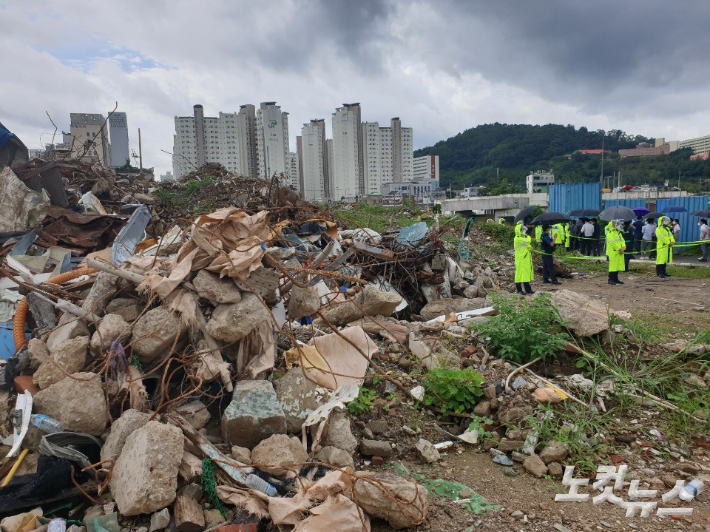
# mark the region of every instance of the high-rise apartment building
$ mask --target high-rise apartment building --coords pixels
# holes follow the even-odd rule
[[[70,133],[72,138],[71,151],[72,158],[79,158],[83,161],[94,163],[97,162],[105,166],[110,166],[111,160],[111,152],[105,118],[100,114],[70,113]]]
[[[275,174],[285,174],[286,180],[290,182],[289,176],[290,170],[288,120],[288,112],[283,112],[276,102],[262,102],[257,112],[257,143],[258,175],[261,179],[268,180]]]
[[[292,190],[299,191],[300,189],[300,179],[299,162],[299,158],[298,153],[294,152],[289,152],[289,186]]]
[[[218,117],[204,117],[203,105],[194,105],[193,110],[193,116],[175,117],[175,130],[173,152],[173,175],[178,179],[190,172],[210,162],[221,163],[229,172],[240,173],[240,162],[237,135],[238,113],[219,113]]]
[[[703,153],[710,150],[710,135],[701,137],[680,141],[679,148],[690,148],[694,150],[694,154],[698,154]]]
[[[439,183],[439,155],[427,155],[420,157],[413,157],[413,177],[411,181],[418,183],[427,183],[431,184],[431,190],[437,190]]]
[[[324,201],[330,198],[329,160],[328,153],[328,141],[326,140],[325,123],[324,119],[317,119],[303,125],[300,140],[300,157],[302,165],[302,194],[307,201]]]
[[[390,127],[379,127],[378,122],[362,123],[363,137],[362,143],[364,158],[365,194],[380,194],[383,186],[393,182],[409,182],[413,180],[413,132],[411,128],[402,128],[399,118],[393,118]]]
[[[358,196],[365,192],[364,173],[364,164],[362,146],[362,134],[361,111],[359,103],[345,104],[333,113],[332,118],[333,152],[333,162],[330,197],[336,201],[342,198]]]
[[[258,165],[256,119],[255,105],[247,104],[241,106],[238,115],[238,122],[237,135],[239,159],[240,166],[239,173],[242,175],[254,178],[258,178]]]
[[[110,114],[108,118],[111,150],[111,167],[121,167],[130,162],[129,143],[127,120],[127,116],[125,112],[114,112]]]

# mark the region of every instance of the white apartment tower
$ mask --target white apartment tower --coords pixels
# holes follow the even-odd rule
[[[361,109],[359,103],[345,104],[333,113],[332,118],[333,150],[333,162],[330,197],[337,201],[345,197],[353,197],[364,193],[364,170],[363,165]]]
[[[284,173],[290,184],[289,175],[290,171],[288,121],[288,113],[282,112],[280,107],[274,102],[262,102],[257,113],[257,157],[258,175],[261,179],[268,180],[275,174]]]
[[[413,166],[413,128],[402,128],[399,118],[392,118],[390,127],[380,127],[377,122],[363,123],[362,127],[363,133],[364,175],[366,185],[365,194],[380,194],[382,186],[392,182],[410,182],[414,179]]]
[[[109,127],[111,150],[111,167],[121,167],[130,162],[129,144],[129,140],[127,122],[127,116],[125,112],[114,112],[109,115]]]
[[[93,163],[98,163],[105,166],[110,166],[111,160],[111,152],[105,118],[100,114],[70,113],[71,155],[74,158],[81,158],[82,161]]]
[[[439,181],[439,155],[427,155],[425,156],[417,157],[413,158],[413,176],[412,181],[418,183],[427,183],[431,184],[431,190],[435,190],[438,189]]]
[[[253,104],[240,105],[240,110],[237,116],[237,138],[240,168],[238,173],[245,176],[254,178],[258,178],[258,165],[256,121],[256,112]]]
[[[324,201],[330,197],[330,191],[328,145],[325,132],[325,121],[321,119],[316,119],[303,126],[300,138],[300,159],[302,166],[302,194],[307,201]]]
[[[237,114],[220,112],[218,117],[205,117],[202,105],[194,105],[193,110],[193,116],[175,117],[175,130],[173,152],[173,174],[177,180],[181,177],[210,162],[219,163],[231,172],[239,173],[239,157],[237,141]]]

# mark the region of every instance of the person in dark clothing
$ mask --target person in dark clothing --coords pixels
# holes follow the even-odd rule
[[[578,219],[576,222],[572,222],[570,230],[571,240],[571,250],[579,250],[579,238],[581,229],[583,224],[582,220]]]
[[[624,227],[622,235],[624,239],[626,251],[624,256],[625,264],[625,271],[628,272],[630,260],[635,257],[632,256],[632,251],[636,243],[635,234],[635,227],[629,221],[624,222]]]
[[[553,238],[550,234],[550,225],[543,225],[543,233],[541,239],[543,266],[543,283],[550,284],[559,285],[554,268],[553,255],[555,248],[557,236]]]
[[[627,247],[627,252],[633,251],[636,252],[641,252],[642,231],[644,224],[642,217],[638,216],[636,220],[631,224],[632,228],[631,229],[633,233],[634,241],[633,239],[634,248]]]
[[[593,234],[592,247],[592,256],[599,256],[601,253],[601,228],[597,220],[598,219],[593,219],[592,222],[594,230]]]

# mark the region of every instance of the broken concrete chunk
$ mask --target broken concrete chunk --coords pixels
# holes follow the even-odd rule
[[[186,329],[179,315],[162,307],[158,307],[147,312],[133,324],[132,343],[133,351],[143,364],[149,364],[159,358],[165,357],[173,347],[176,337],[180,337]]]
[[[119,315],[127,322],[133,322],[140,315],[141,307],[139,302],[131,298],[115,298],[106,305],[106,314],[115,314]]]
[[[203,511],[198,501],[191,497],[184,495],[180,495],[175,499],[174,510],[175,532],[200,532],[205,529],[205,521]]]
[[[542,478],[547,473],[548,469],[544,462],[542,461],[540,457],[536,455],[532,455],[527,457],[523,462],[523,466],[529,473],[538,478]]]
[[[284,434],[275,434],[260,442],[251,452],[251,461],[261,469],[277,477],[286,478],[291,476],[289,469],[297,473],[301,466],[292,465],[290,468],[289,465],[303,463],[308,459],[308,455],[298,438],[294,437],[290,437]]]
[[[128,436],[122,451],[114,466],[110,489],[120,513],[125,516],[132,516],[154,512],[164,508],[175,500],[178,476],[178,470],[183,454],[184,437],[181,430],[171,425],[162,424],[156,421],[151,421]]]
[[[117,276],[104,272],[100,272],[90,290],[89,294],[85,299],[81,307],[87,311],[92,312],[98,315],[103,315],[104,312],[113,295],[117,292],[119,288],[118,284],[119,280]]]
[[[416,449],[419,455],[422,460],[428,463],[432,463],[437,462],[441,458],[439,453],[432,443],[427,440],[420,438],[416,445]]]
[[[270,314],[259,299],[254,294],[245,294],[239,303],[231,304],[221,304],[216,307],[207,325],[207,331],[213,338],[226,343],[232,343],[244,338],[262,323],[271,319]]]
[[[325,446],[316,453],[315,458],[326,464],[336,467],[343,468],[347,467],[354,468],[354,462],[350,453],[332,446]]]
[[[363,439],[360,443],[360,451],[363,456],[379,456],[383,458],[387,458],[393,456],[393,450],[391,446],[388,442],[368,439]]]
[[[66,430],[74,432],[82,432],[97,436],[101,435],[104,431],[108,422],[107,407],[99,374],[85,373],[76,373],[38,392],[34,398],[34,405],[37,413],[45,414],[56,419],[62,423]]]
[[[552,304],[558,311],[562,319],[577,337],[589,337],[607,331],[609,327],[609,319],[606,305],[603,301],[566,289],[552,293]]]
[[[321,305],[320,297],[315,287],[311,287],[301,288],[296,286],[291,290],[288,305],[288,317],[292,320],[297,320],[315,314],[319,309]]]
[[[185,418],[185,420],[197,430],[199,430],[206,426],[211,418],[211,415],[204,404],[200,401],[192,401],[176,408],[177,413]]]
[[[48,359],[50,354],[45,342],[37,338],[33,338],[29,340],[28,347],[28,351],[30,362],[30,369],[36,371],[40,366],[44,362]]]
[[[101,460],[115,460],[119,457],[127,439],[132,433],[147,424],[150,419],[150,414],[141,412],[133,409],[129,409],[124,412],[121,417],[113,422],[110,433],[101,450]]]
[[[124,320],[124,318],[117,314],[107,314],[101,321],[91,339],[91,351],[97,354],[103,354],[109,350],[115,340],[124,346],[131,335],[131,327],[129,323]]]
[[[402,298],[396,294],[382,290],[372,285],[368,285],[353,301],[349,301],[335,305],[324,314],[325,319],[330,323],[337,325],[343,325],[359,319],[365,316],[391,316],[402,301]]]
[[[226,441],[233,445],[243,446],[251,449],[264,439],[274,434],[286,434],[286,419],[273,387],[269,381],[263,380],[244,380],[237,383],[230,403],[224,412],[221,425],[223,435]]]
[[[237,446],[232,446],[231,450],[231,454],[232,458],[243,464],[251,464],[251,452],[248,448]]]
[[[345,412],[341,411],[334,411],[331,415],[328,421],[325,431],[324,443],[352,454],[358,446],[358,442],[352,432],[350,421]]]
[[[169,510],[166,508],[151,515],[149,532],[156,532],[165,529],[169,526],[171,517]]]
[[[300,433],[303,423],[310,413],[318,407],[318,398],[316,394],[317,385],[305,377],[302,368],[296,367],[287,372],[283,377],[274,381],[277,396],[286,417],[287,429],[288,433],[295,434]]]
[[[51,354],[61,344],[67,340],[80,336],[91,336],[85,321],[69,313],[64,313],[59,320],[57,328],[52,331],[47,339],[47,347]]]
[[[568,447],[563,443],[556,441],[551,441],[542,451],[539,456],[542,461],[546,464],[553,462],[557,462],[561,463],[568,457]]]
[[[201,269],[192,281],[199,296],[215,304],[232,304],[240,302],[242,298],[242,294],[232,278],[228,277],[220,279],[218,275]]]
[[[368,515],[385,520],[395,529],[414,527],[424,522],[426,518],[428,505],[428,497],[426,489],[417,483],[410,481],[392,473],[384,472],[373,472],[360,471],[355,475],[353,490],[353,501],[363,509]]]
[[[33,376],[33,383],[41,389],[45,389],[52,385],[61,381],[69,375],[83,371],[86,364],[89,344],[89,338],[86,336],[79,336],[68,340],[56,347],[53,354],[44,362],[40,366]]]
[[[433,319],[439,316],[447,316],[452,313],[456,313],[483,308],[486,306],[484,298],[457,298],[445,299],[447,298],[433,301],[424,306],[420,312],[421,316],[427,320]]]

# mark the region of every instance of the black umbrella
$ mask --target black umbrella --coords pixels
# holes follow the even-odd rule
[[[664,214],[665,213],[683,213],[687,212],[687,209],[681,206],[670,206],[668,207],[663,209]]]
[[[664,214],[660,212],[651,212],[643,216],[646,219],[656,219],[661,217],[665,215]]]
[[[636,218],[634,211],[627,207],[619,206],[616,206],[605,209],[599,215],[599,219],[607,222],[618,219],[625,220],[632,220]]]
[[[600,211],[595,209],[577,209],[569,212],[568,215],[570,216],[574,216],[583,217],[581,216],[590,217],[594,217],[599,215]]]
[[[710,218],[710,210],[699,210],[691,213],[691,216],[694,216],[704,218]]]
[[[562,223],[571,221],[570,217],[562,213],[550,212],[552,213],[545,213],[538,216],[533,220],[530,225],[536,225],[545,224],[550,225],[558,223]]]
[[[516,215],[514,219],[514,223],[518,223],[517,222],[525,219],[526,218],[531,216],[538,208],[537,206],[532,206],[526,208],[522,210]]]

